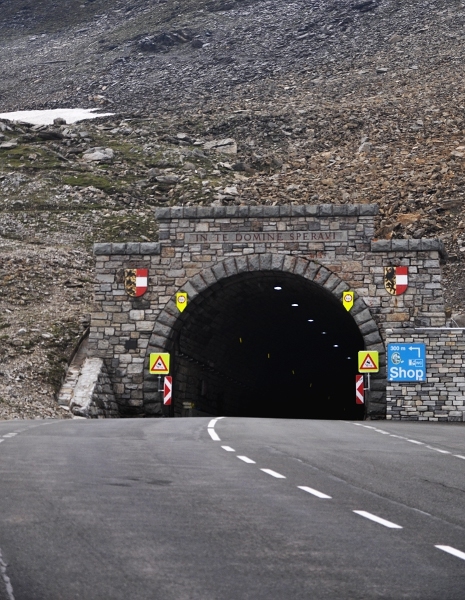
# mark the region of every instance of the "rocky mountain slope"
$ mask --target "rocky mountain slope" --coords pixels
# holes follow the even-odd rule
[[[110,240],[153,240],[158,236],[152,210],[157,206],[177,204],[258,204],[378,202],[381,207],[377,237],[442,237],[450,256],[444,272],[447,305],[452,313],[461,312],[464,287],[465,217],[464,213],[465,93],[463,85],[465,2],[450,0],[413,1],[403,0],[178,0],[61,0],[38,0],[20,6],[16,0],[0,1],[0,111],[81,106],[113,112],[113,116],[69,125],[64,123],[43,127],[0,120],[0,417],[62,416],[53,398],[68,358],[86,326],[92,292],[92,242]]]

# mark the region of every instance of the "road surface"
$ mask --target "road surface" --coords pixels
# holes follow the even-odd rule
[[[9,600],[369,600],[463,600],[465,596],[465,427],[461,424],[326,421],[228,418],[220,419],[191,418],[187,419],[129,420],[16,421],[0,422],[0,600]]]

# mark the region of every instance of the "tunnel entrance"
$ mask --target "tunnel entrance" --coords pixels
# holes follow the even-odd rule
[[[174,360],[174,403],[171,409],[171,415],[180,414],[184,402],[192,402],[198,414],[283,418],[364,419],[364,407],[355,404],[355,376],[357,372],[357,353],[365,347],[363,337],[355,321],[336,296],[322,286],[302,276],[281,271],[257,271],[238,274],[224,279],[207,288],[197,295],[178,318],[171,339],[170,350]]]

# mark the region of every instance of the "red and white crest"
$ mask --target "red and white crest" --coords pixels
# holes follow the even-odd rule
[[[384,285],[386,290],[392,295],[400,295],[404,293],[407,289],[408,285],[408,266],[402,266],[394,267],[385,267],[384,272]]]
[[[126,269],[124,275],[124,281],[125,289],[128,294],[133,297],[138,297],[143,295],[147,291],[148,283],[148,269]]]

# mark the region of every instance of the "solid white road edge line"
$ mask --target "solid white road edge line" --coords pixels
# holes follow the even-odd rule
[[[256,464],[256,461],[255,461],[251,459],[246,456],[241,456],[239,455],[236,457],[246,463],[252,464]]]
[[[465,552],[462,552],[452,547],[448,546],[439,545],[435,545],[435,547],[463,560],[465,560]]]
[[[322,499],[331,499],[331,496],[327,495],[312,488],[304,486],[297,486],[298,488],[315,496]]]
[[[216,441],[220,441],[220,438],[216,432],[213,428],[208,428],[208,432],[212,439],[212,440]]]
[[[235,452],[235,451],[232,447],[228,446],[222,446],[222,450],[223,449],[228,452]]]
[[[283,479],[287,478],[285,476],[270,469],[262,469],[264,468],[260,469],[265,473],[266,473],[276,478]]]
[[[451,452],[434,447],[427,445],[426,447],[429,449],[436,451],[443,454],[451,454]]]
[[[353,512],[359,515],[375,522],[389,528],[398,529],[402,529],[402,527],[401,526],[394,523],[381,518],[368,512],[364,511],[354,510]]]
[[[414,444],[423,445],[427,448],[438,452],[444,454],[452,454],[451,452],[427,445],[423,442],[418,441],[394,434],[389,434],[391,437],[404,440]],[[388,434],[388,432],[371,426],[363,425],[356,423],[352,424],[364,427],[368,429],[372,429],[376,432],[384,434]],[[452,455],[456,457],[465,459],[465,457],[458,455]]]
[[[3,581],[5,585],[8,600],[15,600],[13,592],[13,588],[11,584],[11,582],[6,572],[7,566],[8,565],[4,562],[1,551],[0,549],[0,571]]]

